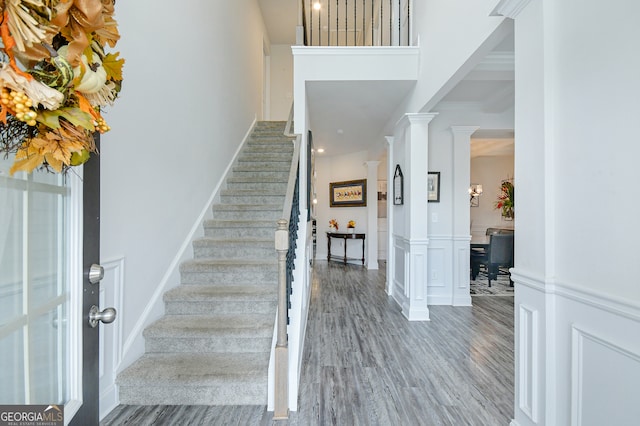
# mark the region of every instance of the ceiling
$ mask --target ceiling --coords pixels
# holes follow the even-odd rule
[[[313,133],[315,147],[326,149],[322,155],[331,156],[366,150],[371,151],[372,156],[383,153],[386,142],[380,136],[391,132],[385,127],[414,86],[416,82],[398,81],[334,81],[307,83],[310,126]],[[461,109],[497,113],[505,111],[514,105],[514,51],[513,34],[503,40],[450,90],[432,110],[447,109]],[[291,45],[295,44],[295,30],[297,23],[298,0],[259,0],[260,5],[271,43]],[[509,129],[481,129],[472,136],[472,157],[483,155],[505,155],[513,152],[513,131]]]

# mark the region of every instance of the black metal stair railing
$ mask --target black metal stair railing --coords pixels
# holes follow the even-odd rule
[[[304,44],[309,46],[411,46],[411,0],[301,0],[302,19],[304,30]]]
[[[300,213],[299,204],[299,164],[296,173],[296,179],[294,192],[292,202],[291,213],[289,223],[289,240],[288,249],[286,257],[286,268],[287,290],[287,303],[288,309],[291,309],[291,302],[290,298],[292,294],[293,272],[295,268],[296,251],[297,245],[299,217]],[[287,324],[290,324],[290,318],[289,311],[287,311]]]

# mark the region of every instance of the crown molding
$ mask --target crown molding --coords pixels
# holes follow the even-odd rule
[[[490,16],[502,16],[510,18],[515,19],[518,14],[529,4],[531,0],[500,0],[499,2],[490,14]]]

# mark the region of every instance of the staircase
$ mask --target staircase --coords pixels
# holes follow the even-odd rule
[[[277,303],[277,255],[274,248],[276,222],[282,214],[293,151],[293,139],[283,136],[285,122],[258,122],[235,164],[217,203],[213,207],[213,219],[204,222],[204,237],[193,241],[194,259],[181,264],[181,284],[164,294],[165,315],[144,330],[145,354],[118,376],[120,403],[130,405],[267,405],[267,376]]]

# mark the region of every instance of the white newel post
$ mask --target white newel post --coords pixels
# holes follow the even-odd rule
[[[420,321],[429,320],[429,312],[427,296],[428,278],[428,220],[426,220],[428,207],[427,194],[428,136],[428,126],[430,122],[437,114],[431,113],[406,114],[399,124],[405,128],[405,159],[406,171],[404,175],[405,185],[405,213],[408,225],[408,233],[405,237],[407,244],[405,286],[406,295],[408,299],[403,307],[403,314],[411,321]]]
[[[366,254],[367,270],[378,270],[378,240],[377,217],[377,183],[378,175],[377,171],[380,161],[365,161],[367,168],[367,222],[366,245]]]
[[[453,162],[454,166],[453,175],[453,239],[452,243],[453,251],[453,294],[452,302],[454,306],[471,306],[470,285],[470,250],[469,246],[470,238],[470,205],[468,188],[470,184],[470,136],[480,127],[476,126],[452,126],[451,130],[453,134]]]

